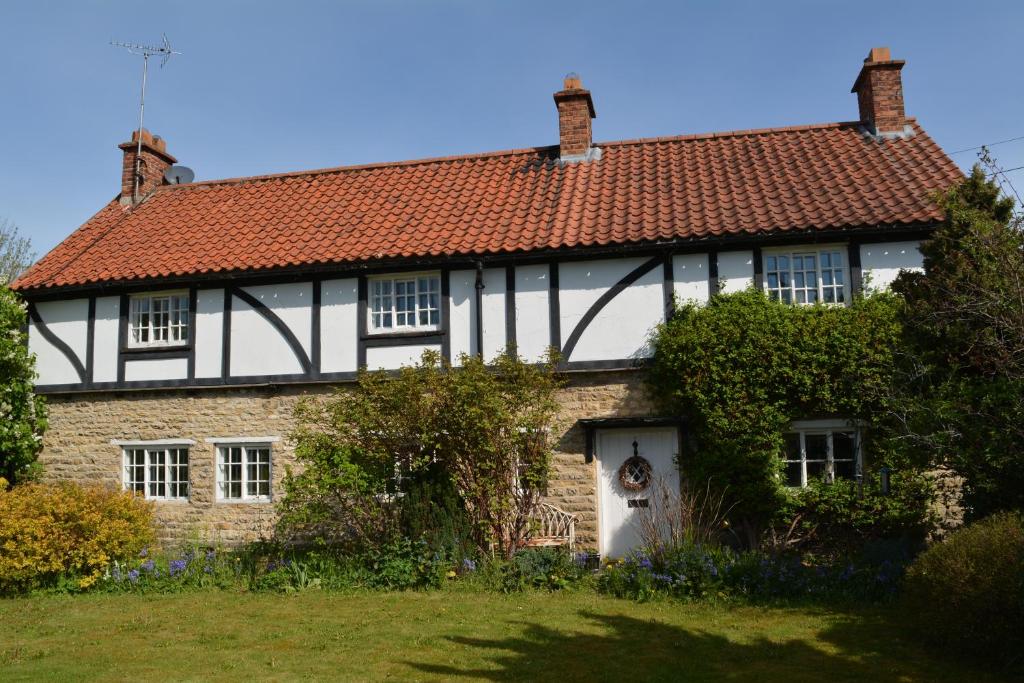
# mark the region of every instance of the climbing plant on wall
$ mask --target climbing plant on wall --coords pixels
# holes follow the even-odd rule
[[[836,416],[871,424],[886,419],[895,359],[901,336],[897,313],[901,301],[890,293],[856,298],[850,306],[793,306],[771,301],[762,292],[751,291],[713,296],[706,306],[682,304],[654,336],[654,362],[647,378],[654,398],[665,412],[685,418],[689,426],[686,452],[681,455],[682,473],[692,481],[708,483],[725,491],[732,505],[733,523],[748,544],[756,544],[765,528],[799,506],[799,493],[785,489],[778,476],[784,431],[792,420]],[[877,442],[872,450],[878,462],[897,456],[888,443]],[[912,468],[903,465],[898,471],[910,477]]]

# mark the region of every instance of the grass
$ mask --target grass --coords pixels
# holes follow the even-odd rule
[[[884,609],[843,613],[814,608],[754,608],[663,602],[636,604],[587,592],[504,596],[460,590],[431,592],[331,594],[314,591],[287,595],[211,591],[164,595],[93,595],[0,600],[0,680],[34,680],[399,680],[576,681],[631,680],[712,681],[719,680],[793,681],[966,681],[979,682],[1003,680],[998,675],[940,657],[901,637]]]

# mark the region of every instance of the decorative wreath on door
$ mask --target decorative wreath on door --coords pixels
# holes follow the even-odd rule
[[[648,460],[638,455],[638,445],[636,441],[633,442],[634,455],[625,460],[618,472],[619,483],[626,491],[637,492],[645,490],[651,484],[652,468]]]

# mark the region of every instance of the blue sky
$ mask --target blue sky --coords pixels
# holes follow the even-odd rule
[[[111,39],[156,43],[164,31],[181,54],[162,69],[152,69],[147,101],[146,127],[168,140],[168,150],[206,179],[552,144],[557,142],[557,120],[551,96],[569,70],[579,72],[596,101],[596,141],[856,119],[858,106],[850,88],[869,47],[885,45],[908,63],[903,72],[906,108],[948,152],[1024,135],[1021,80],[1024,52],[1019,38],[1024,2],[886,2],[656,2],[439,0],[313,1],[34,2],[5,0],[0,10],[0,160],[0,215],[18,224],[41,255],[118,193],[122,143],[136,126],[140,59],[107,45]],[[1024,165],[1024,140],[992,147],[1004,169]],[[965,168],[974,161],[974,151],[952,157]],[[1024,191],[1024,170],[1008,174]]]

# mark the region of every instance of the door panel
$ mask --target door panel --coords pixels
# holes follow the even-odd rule
[[[673,491],[679,491],[679,474],[675,459],[678,448],[678,431],[674,428],[627,429],[599,430],[596,446],[599,478],[600,535],[600,551],[603,557],[620,557],[640,545],[638,518],[653,494],[658,481],[662,481]],[[635,453],[649,463],[651,472],[651,485],[640,491],[629,490],[620,482],[620,468]]]

